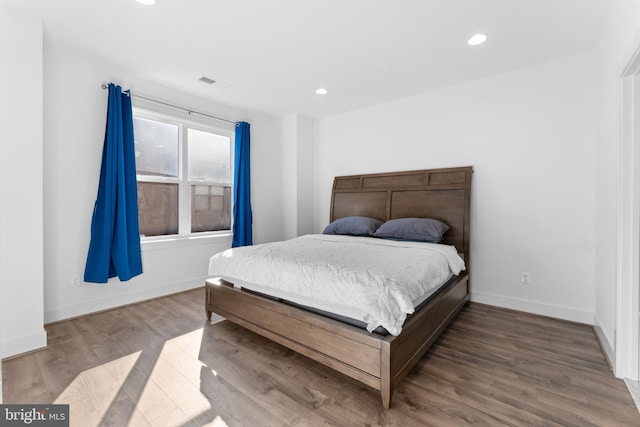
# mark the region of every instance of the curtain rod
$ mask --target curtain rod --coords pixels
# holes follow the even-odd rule
[[[187,112],[187,114],[195,114],[211,118],[217,120],[237,125],[237,122],[220,117],[200,112],[190,109],[155,99],[137,94],[135,94],[128,90],[129,95],[152,102]],[[103,83],[101,86],[102,89],[108,89],[108,85]]]

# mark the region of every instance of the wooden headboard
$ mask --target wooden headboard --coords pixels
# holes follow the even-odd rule
[[[464,253],[464,259],[468,261],[469,247],[470,201],[472,167],[456,167],[458,168],[435,169],[345,176],[335,177],[332,191],[330,221],[349,216],[365,216],[385,221],[391,219],[412,217],[431,218],[442,221],[450,227],[445,236],[445,243],[455,246],[459,252]]]

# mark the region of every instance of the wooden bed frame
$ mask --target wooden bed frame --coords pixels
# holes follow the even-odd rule
[[[253,293],[237,289],[217,277],[206,281],[206,313],[209,320],[214,312],[237,324],[281,344],[380,391],[384,408],[389,409],[394,388],[421,358],[462,307],[469,299],[469,273],[465,270],[406,320],[399,336],[383,336]],[[358,215],[384,220],[408,217],[426,217],[441,220],[451,227],[445,236],[445,243],[454,245],[469,266],[470,195],[472,167],[451,168],[335,177],[331,199],[331,221],[345,216]]]

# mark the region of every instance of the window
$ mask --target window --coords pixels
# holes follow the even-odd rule
[[[227,231],[231,229],[231,161],[232,133],[170,117],[147,112],[135,109],[134,114],[134,125],[140,228],[142,236],[188,235],[195,233]]]

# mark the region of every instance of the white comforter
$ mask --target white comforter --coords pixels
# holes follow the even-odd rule
[[[365,322],[369,332],[382,325],[391,335],[399,335],[406,316],[414,311],[414,307],[421,302],[454,274],[458,274],[466,267],[453,246],[425,243],[392,241],[374,238],[332,235],[307,235],[286,241],[229,249],[210,258],[209,276],[219,276],[235,285]]]

